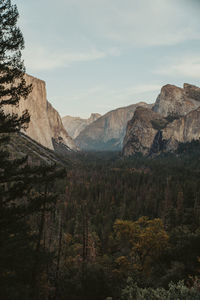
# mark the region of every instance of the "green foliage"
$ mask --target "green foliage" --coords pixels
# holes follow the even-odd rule
[[[191,151],[188,144],[187,150],[173,155],[167,154],[151,159],[145,158],[139,155],[133,158],[123,159],[118,154],[102,153],[85,153],[76,158],[76,164],[68,173],[65,203],[65,234],[70,237],[70,244],[63,250],[66,256],[63,264],[65,276],[61,282],[65,287],[63,295],[70,294],[72,298],[77,299],[83,289],[82,274],[82,263],[96,269],[97,263],[100,268],[106,284],[103,289],[108,292],[101,298],[111,297],[119,300],[120,291],[124,288],[128,276],[142,289],[150,287],[154,290],[161,288],[167,290],[168,285],[171,281],[175,283],[181,280],[187,280],[189,275],[198,276],[199,268],[199,231],[200,219],[199,202],[200,182],[198,174],[200,170],[198,144]],[[86,280],[87,291],[88,299],[98,297],[90,292],[89,276]]]
[[[7,105],[17,105],[20,99],[22,98],[26,99],[31,90],[31,86],[27,86],[24,78],[25,70],[22,58],[21,57],[21,51],[24,47],[24,43],[22,34],[20,30],[17,25],[18,16],[18,12],[16,6],[11,4],[11,0],[3,0],[0,4],[0,132],[6,132],[17,131],[21,128],[26,127],[26,123],[29,122],[30,118],[26,110],[20,117],[15,114],[9,115],[4,113],[3,107]]]
[[[27,111],[23,112],[21,116],[14,114],[6,114],[5,109],[6,105],[17,106],[21,98],[26,99],[31,90],[31,86],[27,86],[24,76],[25,70],[21,56],[21,51],[24,46],[23,37],[20,30],[17,25],[18,13],[16,6],[11,4],[10,0],[4,0],[0,2],[0,245],[0,291],[2,299],[19,299],[34,300],[44,299],[48,293],[49,285],[49,281],[48,277],[50,272],[45,272],[49,268],[50,260],[52,265],[59,265],[52,260],[52,252],[58,246],[52,245],[49,225],[56,228],[57,224],[53,226],[56,222],[52,222],[53,217],[55,218],[57,196],[54,191],[57,178],[63,177],[67,174],[53,165],[47,166],[46,165],[32,166],[28,165],[28,157],[14,159],[9,152],[10,132],[18,132],[21,128],[25,129],[30,119],[29,115]],[[58,256],[57,252],[54,256]]]
[[[189,300],[199,300],[200,298],[199,287],[199,282],[195,282],[195,286],[188,288],[190,287],[185,286],[183,281],[179,281],[177,284],[171,282],[168,287],[168,289],[160,288],[155,289],[151,288],[140,288],[133,282],[132,278],[129,277],[127,280],[127,285],[122,291],[120,300],[157,300],[164,300],[162,299],[170,300],[174,299]]]

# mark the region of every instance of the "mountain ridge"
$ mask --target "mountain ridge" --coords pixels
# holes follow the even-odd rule
[[[145,110],[141,115],[137,109],[132,119],[128,122],[126,134],[123,143],[123,156],[130,156],[140,152],[144,155],[159,153],[163,151],[167,152],[176,150],[179,143],[191,142],[193,140],[198,140],[200,137],[200,88],[190,84],[185,83],[182,88],[171,85],[166,85],[162,87],[161,92],[157,98],[152,110]]]
[[[110,111],[105,114],[93,122],[89,125],[75,138],[75,142],[78,147],[83,150],[96,151],[105,151],[105,150],[109,151],[111,150],[120,151],[122,146],[123,140],[125,134],[127,122],[131,119],[134,113],[137,106],[152,106],[144,102],[138,102],[140,103],[130,105],[125,107],[121,107]]]
[[[67,115],[62,118],[62,121],[65,128],[71,137],[74,139],[79,135],[81,131],[85,129],[85,127],[92,123],[93,122],[100,117],[101,117],[101,115],[97,113],[91,113],[90,117],[88,118],[75,117]]]

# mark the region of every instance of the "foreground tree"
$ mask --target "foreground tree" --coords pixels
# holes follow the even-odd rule
[[[19,16],[16,5],[11,5],[11,0],[2,0],[0,4],[0,133],[5,132],[18,131],[28,123],[30,119],[27,110],[19,117],[13,114],[11,115],[5,113],[7,105],[18,105],[20,99],[22,98],[26,99],[31,90],[31,86],[27,86],[26,82],[24,77],[25,71],[24,63],[22,59],[21,51],[24,47],[24,42],[22,34],[20,30],[17,25],[17,21]]]
[[[18,283],[23,286],[22,282],[23,272],[19,266],[23,264],[23,254],[24,244],[26,244],[31,254],[29,231],[27,225],[21,217],[25,210],[15,202],[16,198],[22,198],[25,192],[22,180],[22,167],[26,160],[26,158],[10,161],[8,152],[4,149],[4,145],[9,142],[9,133],[18,131],[28,123],[30,119],[27,110],[19,117],[15,114],[10,114],[6,113],[8,105],[14,106],[18,104],[21,97],[26,98],[32,88],[26,85],[24,77],[25,68],[21,56],[21,51],[24,47],[24,42],[22,34],[17,26],[18,14],[16,6],[11,5],[11,1],[0,1],[0,143],[1,147],[0,154],[0,241],[1,245],[0,256],[0,280],[2,297],[6,298],[13,297],[14,300],[17,294],[15,288]],[[26,269],[26,264],[24,264],[24,272]]]
[[[18,13],[16,6],[11,4],[11,0],[4,0],[0,2],[0,245],[0,298],[5,299],[47,299],[48,280],[44,270],[48,263],[50,255],[47,247],[48,225],[50,214],[54,211],[57,198],[53,190],[55,179],[64,176],[64,170],[57,170],[57,166],[53,165],[48,166],[44,165],[32,167],[28,165],[26,156],[18,158],[11,158],[7,146],[12,132],[17,139],[16,133],[27,126],[30,119],[28,111],[24,111],[21,116],[8,112],[12,111],[12,107],[17,107],[21,98],[26,99],[31,90],[31,86],[27,85],[25,79],[25,68],[21,56],[21,51],[24,47],[24,42],[21,30],[17,27]]]

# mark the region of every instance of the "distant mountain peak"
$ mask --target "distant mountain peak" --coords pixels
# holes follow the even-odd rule
[[[86,125],[87,126],[98,119],[98,118],[102,116],[98,113],[91,113],[90,117],[87,119],[82,118],[78,117],[73,117],[68,115],[63,117],[62,120],[64,126],[67,131],[72,138],[76,138],[80,133],[81,131],[85,129]]]
[[[135,111],[138,106],[146,106],[148,107],[151,106],[143,102],[138,103],[130,105],[125,107],[121,107],[108,112],[90,124],[83,130],[80,133],[75,139],[75,141],[78,147],[83,150],[90,150],[99,151],[106,150],[110,151],[115,150],[121,150],[124,136],[125,136],[127,122],[131,119]]]

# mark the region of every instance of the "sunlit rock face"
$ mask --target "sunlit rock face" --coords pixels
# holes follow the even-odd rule
[[[166,142],[166,149],[167,151],[174,150],[177,148],[179,142],[182,143],[190,142],[193,140],[198,140],[200,137],[200,108],[197,109],[190,112],[186,115],[168,124],[163,130],[163,138]]]
[[[28,85],[32,83],[32,91],[26,100],[21,99],[18,107],[6,107],[6,112],[12,113],[16,113],[19,115],[21,115],[23,111],[27,109],[30,115],[31,120],[29,124],[28,128],[25,133],[27,135],[42,145],[50,149],[54,149],[53,140],[59,140],[59,142],[64,144],[68,149],[76,150],[77,148],[73,140],[68,134],[63,126],[62,121],[58,113],[47,100],[45,82],[29,75],[25,75],[25,78]]]
[[[62,122],[65,128],[71,137],[74,139],[79,135],[81,131],[83,131],[86,127],[87,126],[101,117],[101,115],[97,113],[92,113],[90,117],[88,119],[84,119],[79,117],[66,116],[62,118]]]
[[[189,84],[184,84],[183,89],[171,85],[167,85],[162,88],[160,93],[152,110],[138,108],[133,117],[129,122],[123,144],[123,152],[124,156],[130,156],[139,152],[145,155],[149,155],[163,151],[175,151],[177,148],[179,143],[191,142],[192,140],[196,140],[200,138],[200,88]]]
[[[159,113],[165,117],[169,115],[179,116],[183,116],[200,106],[200,88],[197,87],[192,85],[186,84],[185,83],[183,88],[180,88],[169,84],[162,87],[161,92],[158,97],[153,108],[154,111]]]
[[[121,150],[124,138],[126,131],[127,122],[132,118],[136,108],[139,106],[149,107],[147,103],[141,102],[142,103],[134,104],[129,106],[116,109],[109,112],[99,118],[93,122],[84,129],[80,133],[76,138],[75,141],[78,147],[83,150],[106,151],[114,151]]]

